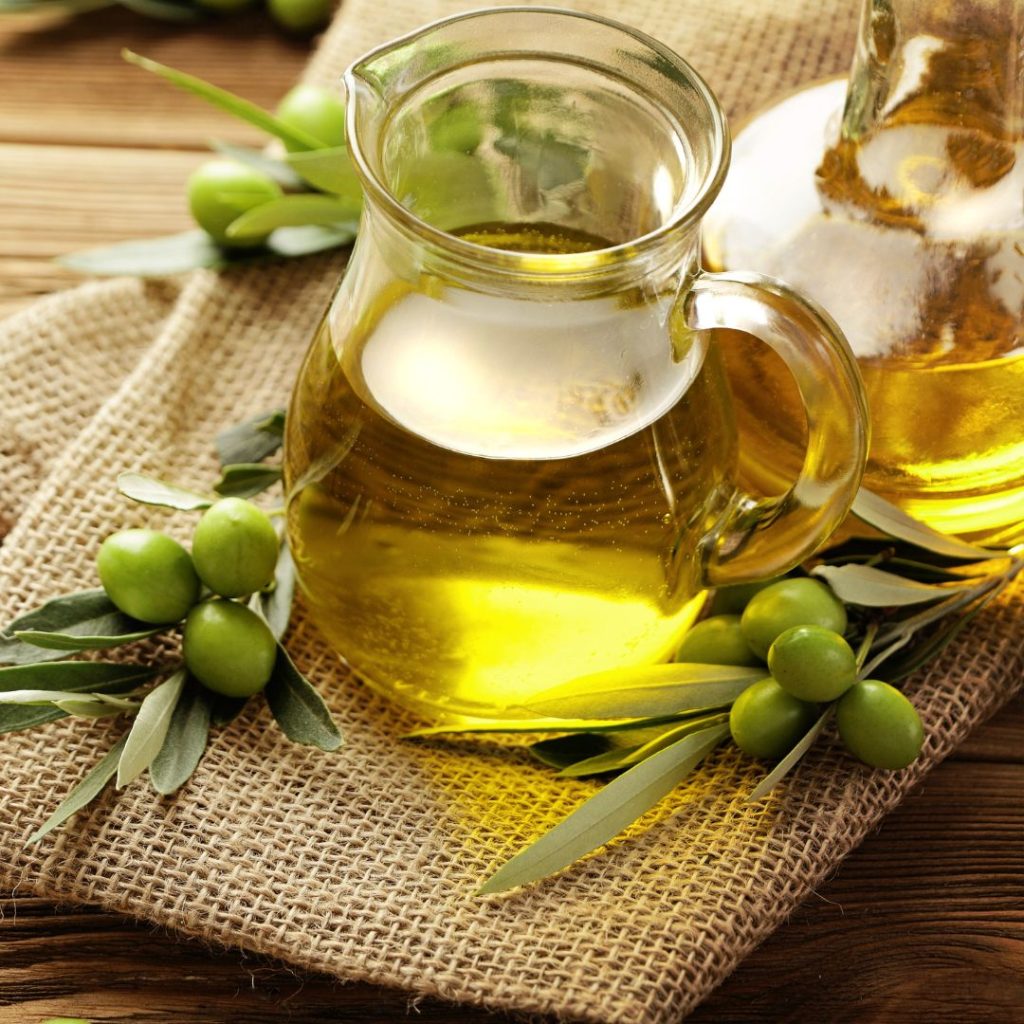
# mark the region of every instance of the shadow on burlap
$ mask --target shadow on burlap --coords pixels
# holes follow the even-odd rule
[[[19,891],[99,904],[214,942],[240,946],[347,979],[363,979],[456,1000],[609,1024],[666,1024],[679,1019],[732,970],[928,770],[1012,694],[1023,669],[1016,599],[990,610],[936,668],[909,688],[927,726],[927,752],[912,772],[869,773],[824,741],[774,797],[754,807],[741,802],[761,773],[730,750],[722,753],[615,845],[542,885],[501,897],[475,898],[472,890],[495,866],[561,818],[595,789],[591,783],[559,781],[523,757],[493,754],[483,744],[415,745],[398,738],[413,722],[348,678],[300,613],[288,641],[296,660],[322,689],[345,730],[347,743],[335,756],[294,747],[258,708],[219,733],[190,783],[174,799],[158,799],[142,781],[104,798],[28,854],[20,845],[111,740],[107,725],[65,721],[35,732],[0,737],[5,803],[0,826],[0,882]],[[284,402],[303,350],[345,261],[337,254],[223,275],[200,271],[176,284],[102,283],[45,301],[0,327],[5,379],[0,528],[11,527],[0,551],[2,619],[61,591],[95,584],[91,563],[100,539],[115,528],[150,523],[187,535],[193,517],[141,509],[114,495],[114,476],[129,467],[200,486],[216,473],[209,441],[218,428]],[[643,27],[694,60],[735,115],[813,77],[843,71],[851,49],[855,5],[783,0],[770,4],[595,0],[589,8]],[[326,83],[367,46],[463,6],[450,0],[348,0],[309,71]]]

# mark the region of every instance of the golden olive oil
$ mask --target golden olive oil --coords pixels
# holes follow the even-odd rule
[[[321,630],[349,664],[375,688],[431,716],[513,717],[533,694],[595,671],[653,662],[668,657],[700,607],[698,545],[732,493],[736,441],[722,365],[704,337],[686,332],[672,314],[671,302],[654,304],[612,296],[592,302],[521,302],[437,284],[415,291],[390,291],[380,307],[341,338],[325,319],[299,378],[288,419],[286,471],[289,533],[304,593]],[[516,251],[571,253],[599,249],[601,242],[541,225],[495,225],[462,232],[470,241]]]

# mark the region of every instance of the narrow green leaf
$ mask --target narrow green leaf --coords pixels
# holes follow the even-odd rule
[[[549,767],[560,769],[604,753],[611,749],[623,749],[614,743],[614,734],[586,732],[544,739],[530,745],[529,751],[538,760]]]
[[[192,5],[172,2],[172,0],[116,0],[120,5],[139,14],[159,20],[182,24],[193,24],[207,19],[209,15],[198,7]]]
[[[283,647],[279,644],[274,671],[265,691],[267,702],[276,721],[286,736],[295,743],[317,747],[326,751],[335,751],[342,744],[342,736],[326,704],[314,686],[300,673]]]
[[[568,766],[559,773],[562,778],[579,778],[623,770],[641,762],[671,744],[691,733],[728,722],[728,715],[719,714],[697,718],[660,731],[658,735],[649,738],[644,742],[606,752]]]
[[[59,701],[71,701],[82,700],[82,695],[78,692],[35,688],[27,689],[0,691],[0,704],[25,705],[44,705],[55,704]],[[102,693],[89,693],[89,703],[96,703],[122,711],[134,711],[139,706],[137,702]]]
[[[243,463],[256,463],[277,452],[283,443],[285,416],[283,408],[259,414],[218,433],[215,440],[215,446],[221,466]]]
[[[276,639],[280,640],[287,630],[291,618],[296,582],[295,566],[287,542],[283,542],[280,549],[275,574],[274,585],[271,590],[257,595],[258,610],[270,627]]]
[[[148,693],[137,713],[126,743],[117,771],[117,789],[122,788],[131,782],[149,766],[162,748],[169,729],[174,711],[182,692],[186,678],[185,671],[178,671]]]
[[[941,600],[973,588],[974,583],[939,585],[922,583],[866,565],[847,564],[842,566],[820,565],[811,570],[813,575],[823,578],[838,597],[846,603],[866,607],[888,607],[918,604]]]
[[[767,670],[762,667],[744,667],[689,663],[673,663],[612,670],[580,678],[537,695],[522,706],[537,715],[570,719],[603,719],[650,718],[718,707],[729,704],[752,683],[766,676]]]
[[[80,635],[73,633],[55,633],[36,631],[18,631],[14,634],[19,640],[36,647],[61,652],[71,652],[87,650],[104,649],[132,643],[155,635],[167,629],[166,625],[126,633],[102,635]],[[0,660],[2,660],[2,649],[0,649]]]
[[[241,463],[224,466],[221,477],[214,488],[217,494],[226,497],[248,498],[263,492],[280,481],[282,476],[282,468],[258,463]]]
[[[206,749],[211,719],[211,703],[209,692],[195,682],[190,682],[175,707],[164,742],[150,766],[150,777],[154,790],[163,795],[169,795],[181,787],[193,774]]]
[[[70,716],[91,719],[110,717],[115,717],[125,714],[125,710],[101,702],[81,700],[62,700],[54,702],[54,706]]]
[[[500,892],[544,878],[560,870],[606,843],[660,801],[694,769],[728,734],[728,725],[721,725],[690,734],[615,778],[555,827],[504,865],[480,887],[479,894]]]
[[[120,738],[114,746],[68,795],[53,813],[35,833],[26,841],[25,846],[34,844],[62,824],[97,797],[117,771],[117,767],[128,738],[127,734]]]
[[[189,511],[209,508],[215,499],[142,474],[131,472],[120,473],[117,479],[118,492],[133,500],[144,504]]]
[[[21,616],[9,625],[0,636],[0,664],[21,665],[62,659],[65,651],[109,647],[134,641],[159,630],[126,616],[117,609],[100,588],[60,596]]]
[[[146,239],[135,240],[58,256],[57,262],[76,271],[93,275],[159,277],[181,273],[200,268],[225,268],[233,262],[222,248],[218,246],[206,232],[195,229],[186,232]]]
[[[861,488],[852,506],[853,514],[869,525],[887,535],[950,558],[973,561],[984,560],[1000,557],[1006,552],[990,550],[941,533],[908,515],[899,508],[874,493]]]
[[[210,144],[211,149],[236,161],[251,167],[266,175],[286,189],[299,190],[306,187],[304,180],[284,161],[268,156],[261,150],[234,144],[219,140],[212,140]]]
[[[26,689],[35,689],[53,691],[64,690],[76,693],[91,692],[111,694],[122,694],[130,691],[152,678],[160,669],[150,666],[92,661],[59,661],[39,664],[9,666],[0,668],[0,693]]]
[[[311,186],[324,192],[345,198],[357,213],[362,207],[362,189],[346,146],[287,154],[285,158],[289,167]]]
[[[932,634],[904,650],[897,656],[880,660],[872,667],[876,669],[884,664],[886,680],[893,683],[904,678],[938,656],[962,630],[1001,591],[993,590],[982,597],[964,612],[949,619],[941,620],[940,628]]]
[[[122,53],[123,58],[130,63],[156,74],[178,87],[195,95],[213,105],[302,150],[316,150],[319,146],[318,141],[306,132],[286,124],[271,113],[245,99],[194,76],[169,67],[125,49]]]
[[[326,227],[311,225],[296,227],[283,227],[276,230],[263,245],[270,255],[285,258],[294,258],[318,253],[351,244],[356,235],[356,227],[353,223],[338,227]]]
[[[328,196],[310,193],[290,195],[268,201],[246,211],[230,224],[226,232],[229,238],[240,239],[258,239],[279,228],[310,225],[323,226],[339,225],[350,229],[354,238],[359,211],[348,201]]]
[[[829,706],[810,729],[783,759],[779,761],[776,765],[746,799],[746,802],[755,802],[762,799],[791,771],[807,752],[824,729],[834,710],[834,706]]]

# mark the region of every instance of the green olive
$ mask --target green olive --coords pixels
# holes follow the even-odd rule
[[[740,627],[740,618],[736,615],[720,615],[710,617],[694,625],[683,639],[675,658],[676,662],[689,662],[744,666],[759,665],[759,661],[743,638]]]
[[[847,748],[859,759],[870,766],[892,770],[905,768],[917,758],[923,744],[923,727],[916,709],[899,690],[884,682],[876,680],[862,680],[851,687],[838,702],[836,715],[839,734]]]
[[[837,699],[856,681],[857,667],[855,654],[844,638],[834,631],[815,625],[802,625],[789,628],[777,637],[768,652],[768,667],[776,681],[789,693],[802,700],[814,702],[827,702]]]
[[[781,580],[755,594],[744,609],[741,620],[742,634],[754,652],[761,658],[766,658],[769,649],[778,636],[786,630],[796,625],[818,625],[840,634],[845,631],[847,623],[846,610],[842,603],[827,586],[818,580],[803,577]]]
[[[200,582],[189,554],[180,544],[162,532],[149,529],[130,529],[113,534],[103,542],[97,556],[97,568],[102,586],[110,600],[125,614],[147,623],[164,624],[176,622],[182,619],[199,598]]]
[[[729,724],[733,740],[745,753],[756,758],[777,759],[785,756],[814,723],[818,714],[815,707],[797,699],[782,689],[774,679],[766,678],[751,685],[735,700],[730,711]]]
[[[279,540],[269,517],[251,502],[238,498],[226,498],[217,502],[206,511],[195,528],[192,540],[192,558],[201,580],[214,593],[224,597],[239,597],[256,592],[272,581],[279,552]]]
[[[302,84],[290,90],[281,101],[276,110],[277,118],[287,125],[310,136],[321,144],[323,148],[332,148],[344,145],[346,140],[346,109],[344,103],[331,91],[314,85]],[[286,148],[291,152],[297,148],[285,142]]]
[[[191,673],[210,690],[231,697],[249,696],[263,689],[272,674],[276,658],[276,642],[268,625],[258,614],[243,605],[232,601],[217,599],[196,605],[187,617],[184,628],[183,651],[186,664]]]
[[[266,238],[230,239],[226,233],[229,225],[247,211],[282,196],[282,190],[274,181],[264,174],[239,162],[228,159],[217,159],[202,164],[190,177],[187,184],[187,197],[190,210],[195,222],[220,245],[241,248],[259,246]]]
[[[325,26],[330,20],[334,7],[334,0],[268,0],[268,9],[271,15],[280,26],[291,32],[303,34],[314,32]]]

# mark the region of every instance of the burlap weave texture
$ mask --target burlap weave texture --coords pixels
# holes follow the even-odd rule
[[[942,663],[910,687],[929,731],[925,756],[912,771],[891,776],[860,769],[826,741],[763,806],[741,802],[761,773],[732,752],[724,752],[623,840],[546,884],[502,897],[474,898],[472,889],[502,860],[565,815],[595,788],[591,783],[554,781],[547,770],[474,743],[415,745],[397,739],[413,722],[348,678],[300,613],[288,641],[296,659],[323,690],[345,731],[347,744],[334,756],[291,746],[257,708],[218,735],[191,782],[173,799],[158,799],[142,782],[106,796],[39,847],[24,853],[20,844],[111,740],[106,726],[62,721],[37,732],[0,737],[5,796],[0,825],[0,883],[24,891],[100,904],[212,941],[238,945],[349,979],[365,979],[458,1000],[607,1024],[665,1024],[679,1019],[719,982],[936,762],[1011,694],[1024,667],[1015,597],[992,609]],[[6,386],[0,486],[0,587],[2,620],[62,590],[93,585],[92,558],[103,535],[121,526],[154,523],[187,535],[193,517],[141,510],[113,494],[116,472],[132,468],[200,486],[215,472],[209,440],[218,428],[284,402],[306,343],[344,263],[343,253],[228,274],[197,273],[175,284],[103,283],[48,300],[0,327]],[[633,23],[692,58],[734,116],[803,81],[844,70],[851,48],[856,4],[796,0],[748,5],[735,0],[595,0],[585,8]],[[329,84],[353,57],[386,38],[467,5],[450,0],[348,0],[310,68],[310,78]]]

